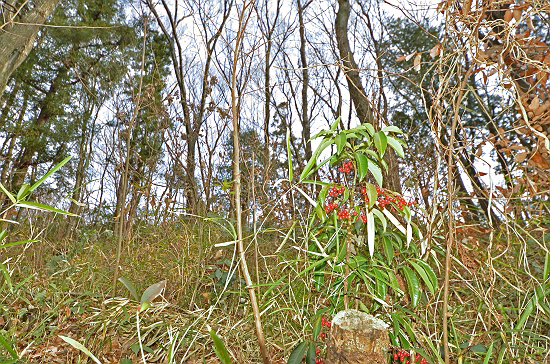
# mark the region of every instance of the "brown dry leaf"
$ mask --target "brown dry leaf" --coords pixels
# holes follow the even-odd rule
[[[405,57],[405,61],[409,61],[416,53],[417,52],[414,52],[410,54]]]
[[[509,9],[508,9],[505,14],[504,16],[504,20],[507,24],[508,23],[513,19],[513,14],[511,10]]]
[[[438,44],[433,47],[430,51],[430,57],[433,58],[434,58],[440,55],[441,51],[441,44],[438,43]]]
[[[538,109],[540,106],[540,101],[538,96],[534,96],[536,97],[530,103],[528,108],[532,111]]]
[[[513,12],[513,16],[516,22],[520,22],[521,17],[522,13],[522,9],[520,8],[514,8]]]
[[[406,56],[401,56],[396,59],[396,62],[401,62],[406,60],[407,56],[405,55]]]
[[[518,154],[514,157],[514,160],[518,163],[522,163],[526,158],[528,154],[527,152],[523,152]]]
[[[462,12],[465,16],[466,15],[470,12],[472,1],[473,0],[465,0],[463,5]]]
[[[418,53],[415,58],[414,61],[414,70],[418,72],[421,70],[421,59],[422,53]]]
[[[545,104],[541,105],[535,110],[534,111],[535,116],[539,116],[544,113],[544,112],[550,108],[550,102],[546,102]]]
[[[529,161],[537,167],[542,169],[546,169],[550,168],[550,166],[547,161],[540,153],[541,152],[536,152],[531,158]]]

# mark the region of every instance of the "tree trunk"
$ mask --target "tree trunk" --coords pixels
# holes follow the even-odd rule
[[[4,91],[10,76],[15,70],[26,58],[34,45],[38,33],[40,29],[40,24],[43,24],[61,0],[38,0],[34,2],[32,10],[27,11],[23,10],[23,15],[19,18],[14,19],[9,16],[11,12],[7,11],[8,19],[0,26],[0,97]],[[15,20],[18,24],[12,24]]]
[[[308,106],[308,100],[309,78],[306,54],[306,47],[305,26],[303,16],[303,12],[311,2],[309,2],[302,7],[300,0],[297,1],[300,29],[299,28],[300,37],[300,56],[302,72],[302,142],[304,146],[306,164],[311,159],[312,155],[312,149],[310,140],[311,136],[311,131],[308,114],[309,111]]]
[[[338,0],[339,8],[335,20],[335,29],[337,42],[343,69],[348,85],[350,96],[355,108],[358,117],[361,123],[371,123],[375,128],[379,127],[377,120],[374,115],[374,112],[366,95],[366,91],[363,87],[357,65],[354,59],[349,43],[347,26],[350,14],[350,5],[348,0]],[[401,193],[401,185],[398,170],[398,164],[396,156],[392,149],[388,148],[384,158],[388,166],[388,172],[385,177],[383,185],[393,191]]]

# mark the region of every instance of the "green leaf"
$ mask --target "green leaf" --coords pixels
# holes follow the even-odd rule
[[[71,216],[78,216],[76,215],[66,211],[62,210],[46,205],[34,202],[26,201],[18,201],[15,205],[15,206],[44,211],[49,211]]]
[[[337,128],[340,122],[341,119],[340,115],[331,126],[330,129],[331,131],[335,131]]]
[[[374,273],[376,277],[376,279],[375,288],[377,297],[384,301],[386,300],[387,290],[387,286],[385,276],[385,274],[379,270],[375,268],[373,268]]]
[[[366,187],[367,196],[369,200],[368,206],[370,210],[375,204],[378,198],[378,194],[376,188],[373,184],[367,182]],[[386,228],[385,219],[380,218],[381,217],[377,214],[378,215],[384,226],[384,231]]]
[[[310,342],[309,345],[306,357],[306,364],[315,364],[316,358],[316,343],[314,342]]]
[[[492,342],[489,347],[486,354],[484,359],[483,364],[488,364],[491,358],[494,345],[494,342]]]
[[[140,303],[150,303],[158,296],[159,296],[166,286],[167,280],[162,281],[154,284],[148,287],[142,295],[140,301]]]
[[[20,188],[16,196],[17,200],[21,200],[28,195],[28,194],[30,187],[28,184],[23,184]]]
[[[38,240],[23,240],[25,241],[20,241],[16,242],[8,243],[1,245],[0,244],[0,248],[5,248],[14,246],[19,245],[36,242],[40,241]]]
[[[75,348],[81,351],[89,357],[97,364],[101,364],[101,362],[85,347],[82,344],[75,340],[66,336],[58,335],[60,338]]]
[[[222,340],[218,337],[213,329],[210,329],[209,332],[214,344],[214,349],[216,354],[220,360],[221,364],[228,364],[232,363],[231,359],[227,350]]]
[[[70,156],[64,159],[64,160],[54,167],[48,172],[39,180],[30,187],[28,191],[29,194],[42,184],[43,182],[64,165],[73,157]]]
[[[366,129],[372,137],[373,135],[374,137],[375,131],[375,130],[372,124],[370,123],[366,123],[362,125],[365,125]]]
[[[475,352],[473,353],[484,354],[488,352],[488,348],[481,344],[476,344],[470,348],[470,351]]]
[[[359,173],[359,181],[357,182],[361,182],[365,177],[368,171],[368,161],[367,157],[363,154],[359,152],[358,152],[354,154],[355,159],[357,163],[357,169]]]
[[[550,252],[547,252],[545,258],[544,268],[543,273],[543,282],[546,282],[550,275]]]
[[[291,143],[290,139],[291,139],[290,129],[288,127],[287,130],[286,134],[287,148],[287,152],[289,176],[289,181],[292,182],[293,176],[292,156],[291,151]]]
[[[137,291],[131,281],[130,281],[124,277],[121,277],[117,279],[125,286],[137,302],[139,300]]]
[[[2,334],[0,334],[0,344],[10,355],[13,359],[19,359],[19,357],[15,350],[13,348]]]
[[[382,186],[383,182],[382,172],[380,168],[375,162],[370,159],[368,159],[368,168],[371,173],[374,177],[376,181],[379,186]]]
[[[434,291],[437,291],[439,287],[438,284],[438,280],[436,275],[431,266],[426,262],[420,259],[414,259],[414,262],[423,267],[424,270],[428,276],[432,285],[434,289]]]
[[[393,132],[401,134],[403,134],[403,133],[400,128],[399,128],[395,126],[392,125],[384,127],[381,131],[386,132]]]
[[[17,201],[16,198],[4,187],[2,183],[0,183],[0,188],[8,197],[12,202],[14,205]]]
[[[388,265],[391,265],[391,263],[394,257],[395,252],[394,249],[393,244],[390,239],[385,236],[382,239],[384,243],[384,253],[388,262]]]
[[[315,341],[318,338],[322,328],[322,315],[319,315],[316,319],[314,324],[313,327],[313,337]]]
[[[402,145],[394,138],[390,136],[387,137],[387,142],[396,152],[400,157],[404,158],[404,153]]]
[[[371,211],[373,212],[380,221],[382,225],[383,231],[385,233],[387,229],[387,221],[382,212],[381,212],[377,209],[372,209]]]
[[[304,168],[300,177],[301,181],[306,179],[306,178],[312,174],[315,169],[317,163],[317,159],[321,154],[328,146],[332,144],[332,139],[330,138],[325,138],[320,144],[313,154],[311,158],[308,162]]]
[[[381,158],[383,157],[387,146],[387,137],[386,135],[382,130],[374,135],[374,140],[375,146],[378,151]]]
[[[347,140],[346,132],[345,131],[341,131],[335,138],[335,143],[337,147],[337,155],[340,155],[344,148],[346,144]]]
[[[287,364],[301,364],[304,357],[305,356],[309,346],[309,342],[301,342],[301,343],[297,345],[295,349],[292,352],[289,357]]]
[[[414,273],[410,268],[405,266],[401,268],[405,276],[407,283],[411,300],[412,306],[414,309],[418,305],[421,295],[419,282],[417,277]]]
[[[10,290],[10,292],[13,288],[10,275],[5,265],[1,262],[0,263],[0,269],[2,272],[5,280]]]
[[[7,229],[5,229],[1,231],[0,234],[0,242],[2,242],[4,240],[8,233]]]
[[[430,279],[429,278],[423,267],[416,263],[412,261],[408,262],[414,267],[415,271],[419,274],[423,281],[425,285],[433,296],[435,294],[435,290]]]

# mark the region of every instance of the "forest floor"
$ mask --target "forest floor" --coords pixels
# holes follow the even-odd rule
[[[142,353],[148,363],[219,363],[208,331],[211,326],[222,339],[235,363],[261,362],[248,294],[236,263],[233,245],[216,248],[215,244],[231,241],[231,236],[217,225],[210,223],[190,224],[179,222],[156,227],[138,227],[123,248],[120,275],[134,284],[139,296],[150,285],[167,279],[166,288],[147,310],[137,315],[139,304],[120,281],[113,296],[113,263],[116,259],[116,236],[109,230],[87,230],[67,239],[57,240],[54,227],[45,232],[40,242],[7,249],[5,264],[10,267],[11,283],[0,291],[0,332],[11,339],[15,351],[20,358],[16,363],[74,363],[93,362],[59,336],[72,338],[80,343],[103,363],[142,363]],[[460,363],[483,362],[488,349],[504,353],[514,353],[516,359],[503,359],[499,362],[550,363],[550,321],[544,296],[530,308],[534,289],[528,272],[519,270],[513,262],[522,259],[528,261],[534,275],[544,269],[544,257],[534,240],[528,250],[521,244],[502,237],[489,251],[481,236],[470,232],[458,244],[451,280],[452,344],[460,353]],[[259,283],[257,289],[267,345],[274,363],[285,363],[291,351],[300,341],[311,338],[313,317],[321,312],[330,320],[331,313],[330,288],[319,292],[308,274],[300,274],[308,267],[294,246],[300,246],[300,237],[288,235],[288,230],[271,229],[250,242],[247,255],[253,280]],[[419,346],[426,352],[436,349],[441,329],[440,315],[443,275],[439,273],[439,290],[434,298],[424,296],[415,310],[406,309],[410,298],[406,296],[393,307],[408,315]],[[0,360],[9,358],[0,346]],[[288,241],[279,253],[275,253],[283,241]],[[482,264],[492,256],[492,266]],[[141,347],[136,328],[140,325]],[[323,340],[319,338],[319,347],[323,353]],[[237,271],[232,280],[230,271]],[[384,317],[393,317],[389,311]],[[433,357],[429,362],[438,363]]]

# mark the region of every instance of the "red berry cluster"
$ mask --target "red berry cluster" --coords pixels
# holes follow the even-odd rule
[[[327,320],[323,317],[322,318],[322,327],[325,327],[330,328],[331,326],[331,322]]]
[[[378,203],[382,210],[386,206],[391,204],[396,205],[399,210],[403,210],[405,206],[414,206],[417,202],[411,201],[407,202],[402,196],[397,195],[393,196],[387,195],[385,191],[377,187],[378,199]]]
[[[404,350],[403,349],[395,348],[395,351],[393,355],[393,364],[403,363],[406,364],[412,364],[411,360],[409,360],[410,354]],[[419,355],[418,354],[415,356],[415,360],[416,364],[427,364],[427,360]]]
[[[315,363],[316,364],[325,364],[324,360],[321,358],[316,358]]]
[[[346,173],[350,173],[353,169],[354,167],[352,162],[348,161],[349,162],[344,162],[342,166],[338,168],[338,172]]]
[[[361,221],[364,223],[362,224],[367,224],[367,217],[365,213],[363,213],[365,212],[361,213]]]
[[[334,187],[329,190],[328,196],[336,198],[343,194],[344,193],[346,188],[344,187],[339,188],[335,187]]]
[[[337,209],[338,208],[338,204],[334,203],[328,203],[325,207],[325,211],[327,214],[327,215],[331,213],[332,211]]]
[[[344,209],[343,210],[339,210],[337,213],[338,217],[338,220],[344,220],[349,218],[350,216],[350,212],[348,210]]]

